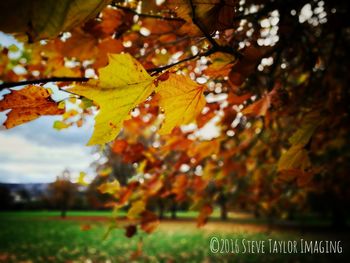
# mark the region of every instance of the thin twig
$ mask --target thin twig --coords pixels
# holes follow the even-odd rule
[[[192,0],[189,0],[189,1],[191,8],[191,12],[192,20],[193,22],[204,35],[206,38],[211,44],[215,49],[215,52],[219,52],[228,53],[233,55],[238,58],[242,58],[242,54],[233,48],[229,46],[223,46],[219,45],[216,41],[206,29],[205,27],[200,20],[200,19],[197,18],[196,11],[196,7]]]
[[[5,89],[20,86],[34,84],[42,84],[52,82],[75,82],[73,81],[80,82],[85,82],[89,80],[89,78],[81,77],[50,77],[52,78],[40,79],[28,80],[16,82],[5,82],[1,84],[0,85],[0,91]]]
[[[76,77],[50,77],[52,78],[42,79],[30,80],[15,82],[7,82],[0,84],[0,91],[4,89],[20,86],[32,84],[42,84],[52,82],[85,82],[89,80],[89,78],[81,77],[82,78]],[[214,47],[204,52],[200,52],[195,55],[190,56],[174,63],[159,67],[149,69],[146,71],[152,75],[156,75],[154,74],[159,73],[172,67],[203,56],[208,56],[212,54],[220,51],[220,50]]]
[[[114,4],[113,6],[117,8],[125,11],[128,12],[132,13],[140,17],[151,18],[165,20],[172,21],[185,22],[184,19],[177,17],[170,17],[158,15],[150,14],[140,13],[133,9],[125,6],[117,5],[119,4]]]
[[[191,8],[191,14],[193,23],[195,24],[204,35],[207,39],[213,46],[213,47],[218,48],[219,46],[219,45],[213,38],[199,19],[197,18],[196,13],[196,7],[193,2],[194,1],[190,0],[189,1]]]
[[[168,69],[172,67],[180,64],[194,59],[200,57],[204,56],[208,56],[219,51],[215,48],[212,48],[204,52],[200,52],[195,55],[190,56],[186,58],[171,64],[166,65],[161,67],[153,68],[147,70],[148,72],[157,73],[161,72]]]

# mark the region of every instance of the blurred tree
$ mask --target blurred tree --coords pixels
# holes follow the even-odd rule
[[[63,171],[61,175],[57,176],[56,181],[50,184],[48,188],[49,194],[49,199],[56,207],[60,209],[61,213],[61,217],[64,218],[66,217],[67,210],[71,207],[75,200],[78,188],[77,185],[71,182],[71,176],[69,170],[68,171],[67,169]]]
[[[14,201],[10,191],[7,187],[3,186],[0,185],[0,199],[1,201],[0,210],[10,210],[13,205],[13,201]]]

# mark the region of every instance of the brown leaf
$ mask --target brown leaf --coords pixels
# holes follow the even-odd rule
[[[283,153],[278,162],[278,166],[277,170],[279,171],[291,169],[300,169],[304,170],[312,165],[311,164],[307,151],[299,145],[296,145],[291,147],[284,153]]]
[[[112,147],[112,151],[117,154],[119,154],[123,153],[125,149],[126,149],[128,145],[127,141],[123,140],[115,140],[113,143]]]
[[[58,115],[64,113],[64,109],[60,109],[57,103],[51,99],[49,90],[38,86],[31,85],[17,91],[13,89],[10,94],[5,95],[3,99],[0,102],[0,111],[11,110],[7,115],[7,119],[3,125],[8,129],[12,128],[16,126],[35,119],[41,116],[46,115]]]
[[[125,231],[125,236],[129,238],[130,238],[136,234],[137,232],[137,227],[134,225],[129,225],[125,227],[126,233]]]
[[[269,96],[264,96],[264,97],[250,105],[243,110],[242,113],[246,115],[261,116],[265,116],[268,110],[271,105],[271,100]]]
[[[269,108],[271,107],[273,98],[276,95],[277,87],[276,87],[268,93],[263,96],[262,98],[255,102],[250,105],[243,110],[242,113],[246,115],[250,115],[258,117],[259,116],[265,116],[267,113]]]
[[[186,189],[188,182],[188,178],[186,174],[182,174],[175,177],[175,178],[171,192],[176,195],[176,200],[179,201],[184,200],[186,196]]]
[[[200,227],[204,225],[205,225],[208,220],[208,217],[212,214],[213,210],[212,206],[208,204],[205,204],[201,209],[199,216],[197,219],[197,226]]]
[[[160,223],[158,218],[157,215],[151,212],[146,210],[141,215],[141,227],[146,233],[150,233],[154,231]]]
[[[310,183],[314,174],[312,171],[307,171],[307,172],[300,169],[295,169],[291,168],[293,169],[283,170],[279,173],[278,181],[279,180],[281,180],[286,182],[290,182],[294,180],[295,178],[297,181],[297,185],[300,187],[304,187],[308,184]]]
[[[102,21],[97,27],[106,35],[110,35],[114,34],[117,30],[117,28],[123,24],[123,19],[124,15],[122,11],[118,9],[106,8],[105,8],[102,13]]]
[[[61,54],[65,57],[73,58],[73,57],[78,59],[82,61],[84,60],[93,58],[97,53],[98,51],[97,46],[98,42],[96,38],[92,35],[88,33],[85,32],[79,28],[77,29],[76,29],[72,32],[72,36],[66,40],[66,42],[62,45],[60,50]]]

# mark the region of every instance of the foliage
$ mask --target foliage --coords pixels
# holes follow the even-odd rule
[[[132,236],[137,224],[146,232],[154,230],[159,220],[149,206],[155,198],[167,198],[178,203],[188,202],[193,210],[198,211],[198,226],[204,225],[217,202],[224,209],[240,208],[253,211],[258,215],[292,217],[295,212],[313,209],[311,199],[336,204],[326,211],[344,223],[350,197],[347,189],[350,151],[349,145],[349,81],[347,48],[350,40],[346,1],[268,0],[225,1],[213,0],[171,0],[167,1],[116,1],[109,4],[94,18],[86,15],[100,10],[88,7],[88,12],[75,11],[79,13],[74,27],[69,17],[54,30],[44,28],[35,37],[22,25],[6,29],[10,33],[26,33],[30,37],[18,36],[24,48],[2,47],[0,61],[1,89],[27,84],[39,84],[56,81],[57,86],[71,95],[66,101],[66,111],[62,116],[62,121],[54,123],[55,128],[62,129],[75,125],[79,127],[98,109],[94,133],[88,145],[108,143],[106,147],[108,153],[133,166],[137,172],[126,183],[118,184],[114,179],[99,188],[113,196],[115,210],[125,206],[129,209],[128,216],[135,221],[126,228],[128,236]],[[37,112],[43,104],[38,91],[38,100],[24,111],[19,110],[14,122],[18,124],[28,119],[23,115],[63,114],[58,110],[53,113]],[[11,91],[0,104],[16,102],[17,95],[27,89],[45,89],[41,86],[28,86],[19,92]],[[0,110],[11,109],[7,123],[11,122],[11,114],[18,109],[12,105],[0,108]],[[77,110],[68,110],[68,104],[74,104]],[[40,24],[46,19],[38,16],[36,22]],[[53,108],[62,109],[62,102],[58,103]],[[7,28],[7,22],[2,22],[1,28]],[[29,43],[42,37],[46,40]],[[82,24],[86,17],[92,18]],[[108,3],[100,1],[98,6]]]
[[[66,217],[66,213],[69,208],[70,207],[71,207],[75,200],[77,191],[77,186],[71,182],[70,174],[68,170],[66,170],[61,174],[63,175],[57,176],[57,177],[56,181],[50,184],[48,188],[49,195],[49,199],[55,206],[61,210],[61,216],[62,218]]]

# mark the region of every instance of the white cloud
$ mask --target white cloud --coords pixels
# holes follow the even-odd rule
[[[22,183],[37,182],[52,182],[66,167],[75,175],[81,171],[88,171],[89,166],[94,159],[91,153],[92,149],[85,146],[87,136],[84,133],[84,129],[73,128],[65,131],[59,132],[54,131],[50,126],[42,130],[38,129],[45,123],[39,120],[22,126],[23,128],[27,125],[26,129],[0,131],[0,182]],[[45,139],[44,141],[42,136],[38,136],[39,133],[43,135]]]

